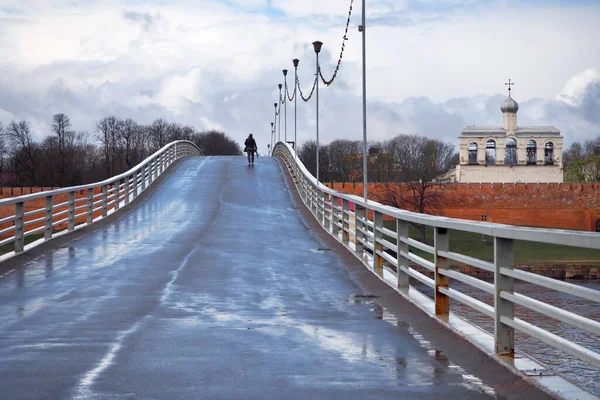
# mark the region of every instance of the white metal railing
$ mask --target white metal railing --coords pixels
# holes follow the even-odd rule
[[[520,227],[484,222],[477,222],[415,213],[380,204],[370,200],[365,203],[361,197],[341,193],[331,189],[320,183],[310,174],[289,145],[281,142],[275,146],[273,154],[283,159],[294,179],[301,197],[321,225],[361,259],[379,276],[394,274],[392,282],[403,294],[416,289],[409,285],[409,278],[413,278],[426,286],[435,289],[432,300],[435,314],[444,319],[448,318],[450,301],[457,301],[493,319],[494,323],[494,349],[497,355],[514,355],[514,330],[523,332],[600,369],[600,354],[514,316],[515,304],[549,317],[591,334],[600,335],[600,322],[579,315],[565,309],[546,304],[524,294],[515,292],[514,280],[518,280],[589,300],[592,307],[597,307],[600,302],[600,291],[583,287],[514,268],[514,241],[525,241],[565,245],[582,248],[600,249],[600,234],[595,233]],[[494,237],[494,258],[492,263],[454,252],[449,249],[449,229],[487,235]],[[494,282],[490,283],[449,268],[452,260],[494,273]],[[434,228],[434,247],[409,237],[409,223],[423,224]],[[487,304],[450,286],[450,279],[459,281],[493,296],[493,305]],[[396,231],[383,227],[384,215],[395,222]],[[429,261],[413,253],[414,248],[431,255],[434,261]],[[433,273],[432,279],[410,266],[416,264]],[[351,211],[350,204],[354,204],[355,211]],[[354,246],[350,244],[354,236]]]
[[[96,183],[71,187],[8,198],[0,200],[0,207],[14,206],[14,215],[0,219],[0,234],[0,247],[14,242],[14,253],[24,252],[26,237],[31,235],[42,234],[46,241],[52,238],[57,227],[66,226],[65,232],[71,232],[79,226],[88,225],[107,216],[111,213],[119,210],[121,206],[127,205],[144,191],[176,160],[183,157],[202,155],[202,151],[190,141],[174,141],[153,154],[133,168],[117,176]],[[44,207],[27,211],[27,205],[44,199]],[[62,202],[55,204],[56,199],[64,198]],[[76,197],[79,192],[83,197]]]

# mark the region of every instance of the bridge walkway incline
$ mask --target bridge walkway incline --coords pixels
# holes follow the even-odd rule
[[[399,398],[411,399],[544,398],[548,396],[418,310],[377,279],[350,254],[326,236],[300,202],[276,158],[260,158],[252,167],[241,157],[195,157],[182,160],[168,171],[169,176],[145,199],[139,199],[107,224],[92,225],[73,237],[46,246],[44,251],[14,258],[28,261],[0,278],[0,399],[106,399],[110,398],[179,399],[263,399],[312,398],[376,399]]]

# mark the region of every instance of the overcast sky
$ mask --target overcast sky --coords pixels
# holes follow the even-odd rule
[[[93,132],[96,120],[112,114],[147,124],[158,118],[193,126],[199,130],[218,128],[240,142],[250,133],[254,133],[262,150],[268,142],[283,67],[293,71],[292,58],[300,58],[299,75],[303,92],[308,93],[314,75],[315,57],[311,43],[316,40],[324,42],[321,63],[324,76],[331,77],[340,51],[350,0],[0,0],[0,121],[5,124],[16,118],[29,120],[38,139],[48,135],[53,114],[61,112],[70,116],[75,129]],[[520,103],[519,125],[553,125],[560,129],[567,144],[600,135],[600,1],[596,0],[466,0],[367,0],[368,139],[382,140],[400,133],[415,133],[456,143],[461,130],[468,125],[501,125],[500,105],[507,93],[504,83],[510,78],[515,82],[513,97]],[[361,88],[361,38],[357,28],[360,21],[362,0],[355,3],[339,77],[331,87],[320,87],[320,130],[323,143],[337,138],[362,139]],[[315,137],[315,101],[298,103],[298,142]],[[293,104],[288,105],[288,138],[293,137]]]

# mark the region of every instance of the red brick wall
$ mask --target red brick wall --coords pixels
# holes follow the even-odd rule
[[[488,184],[464,184],[448,184],[442,192],[441,208],[436,214],[450,217],[481,221],[483,215],[488,216],[486,221],[517,225],[545,227],[591,231],[595,230],[596,220],[600,218],[600,183],[588,184]],[[362,184],[347,184],[334,183],[334,189],[362,196]],[[374,198],[373,194],[385,192],[385,184],[369,184],[369,198]],[[408,204],[404,208],[409,209]]]

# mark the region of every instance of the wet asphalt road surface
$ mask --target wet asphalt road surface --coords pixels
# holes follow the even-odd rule
[[[250,168],[243,157],[199,158],[183,160],[149,198],[138,204],[113,223],[42,254],[39,258],[0,278],[0,399],[233,399],[338,398],[342,399],[425,398],[445,399],[547,397],[465,343],[459,357],[452,358],[434,344],[456,341],[455,335],[443,329],[420,333],[418,316],[402,298],[392,293],[398,312],[385,307],[356,283],[338,253],[331,251],[298,210],[276,160],[262,157]],[[457,352],[456,346],[449,344],[447,353]]]

